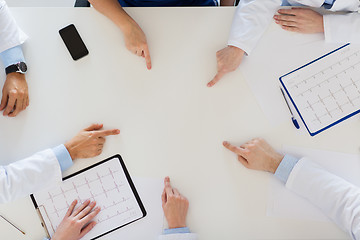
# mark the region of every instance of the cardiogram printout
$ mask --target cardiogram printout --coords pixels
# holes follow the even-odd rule
[[[327,54],[281,77],[280,80],[310,134],[314,135],[358,113],[360,108],[360,45],[347,44],[334,51]]]
[[[38,208],[45,223],[50,236],[52,236],[62,220],[73,200],[77,198],[78,202],[77,207],[86,200],[96,201],[97,205],[101,207],[101,211],[94,219],[97,223],[93,229],[81,239],[95,239],[107,233],[124,226],[145,216],[146,212],[132,182],[120,155],[117,155],[113,157],[98,163],[68,177],[58,185],[50,189],[43,190],[32,195],[33,204]]]

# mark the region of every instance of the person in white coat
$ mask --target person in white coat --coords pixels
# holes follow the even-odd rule
[[[215,84],[226,74],[237,69],[241,62],[244,55],[250,55],[272,20],[273,20],[285,30],[302,33],[324,33],[325,37],[325,41],[333,43],[360,43],[360,6],[360,0],[260,0],[240,0],[240,1],[235,13],[228,42],[228,46],[220,50],[216,53],[217,61],[217,73],[213,79],[208,83],[208,87],[212,87]],[[322,15],[310,9],[302,7],[323,8],[329,11],[329,14]],[[290,9],[279,9],[281,5],[286,6],[297,6]]]
[[[274,174],[280,181],[284,182],[287,188],[309,201],[320,209],[341,228],[349,234],[353,239],[360,240],[360,189],[356,186],[333,174],[325,170],[320,166],[309,159],[305,157],[298,159],[290,155],[283,156],[275,151],[267,142],[262,139],[254,139],[238,147],[231,144],[225,141],[223,145],[228,149],[236,154],[238,159],[245,167],[250,169],[266,171]]]
[[[27,68],[21,46],[26,41],[27,37],[17,25],[8,8],[4,0],[0,0],[0,58],[2,61],[6,74],[6,80],[3,87],[0,105],[0,111],[3,111],[4,116],[14,117],[21,111],[26,109],[29,104],[29,99],[28,86],[25,77],[25,75]]]
[[[0,166],[0,204],[16,200],[18,198],[27,196],[32,193],[55,184],[62,181],[62,172],[71,167],[74,160],[81,158],[89,158],[99,155],[102,151],[105,141],[105,137],[111,135],[116,135],[120,133],[119,129],[102,130],[103,124],[94,124],[82,130],[73,138],[69,141],[54,148],[45,150],[27,158],[10,164],[6,166]],[[74,210],[77,203],[75,200],[69,210],[62,223],[54,235],[54,239],[79,239],[83,236],[95,226],[95,222],[88,224],[100,211],[99,206],[94,209],[96,202],[85,201],[81,206]]]

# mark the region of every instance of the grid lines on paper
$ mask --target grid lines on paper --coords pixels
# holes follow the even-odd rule
[[[36,194],[36,198],[46,209],[53,231],[57,228],[67,211],[73,200],[77,199],[78,203],[76,207],[78,207],[86,200],[96,201],[97,205],[101,207],[101,210],[94,220],[98,223],[84,239],[90,238],[101,234],[107,229],[108,231],[114,228],[137,219],[143,215],[138,205],[135,197],[128,183],[125,175],[117,159],[108,162],[79,174],[66,180],[56,187]],[[110,226],[114,227],[106,229]]]
[[[335,122],[360,109],[360,50],[350,45],[345,47],[291,74],[285,77],[283,81],[309,129],[314,132],[323,128]]]

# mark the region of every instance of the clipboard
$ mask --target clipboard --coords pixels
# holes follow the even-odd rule
[[[360,91],[356,93],[358,87],[360,88],[360,79],[357,77],[360,72],[360,49],[348,43],[300,67],[284,75],[279,78],[281,85],[300,117],[310,135],[314,136],[359,113],[360,111]],[[346,92],[355,92],[350,95]],[[339,86],[344,88],[338,90]],[[355,87],[356,91],[352,91]]]
[[[41,221],[41,224],[49,239],[54,234],[58,224],[64,216],[67,211],[64,206],[64,201],[66,198],[66,209],[72,203],[67,199],[76,196],[79,202],[85,201],[82,197],[90,195],[96,201],[98,206],[104,205],[95,220],[99,223],[82,239],[96,239],[145,217],[147,213],[123,160],[119,154],[118,154],[85,168],[62,179],[63,181],[59,185],[30,195],[30,197]],[[59,189],[61,189],[61,194],[57,195],[55,193],[60,193]],[[104,216],[100,216],[104,210]],[[92,188],[96,188],[93,192]],[[81,204],[78,203],[77,207]]]

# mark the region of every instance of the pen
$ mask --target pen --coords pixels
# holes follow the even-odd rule
[[[281,92],[288,108],[291,114],[292,119],[291,117],[293,123],[296,128],[297,129],[301,128],[300,127],[298,123],[293,114],[288,102],[283,91],[281,87],[280,88]]]
[[[2,218],[11,225],[23,234],[25,235],[25,232],[21,230],[8,220],[4,217],[1,215],[0,216]]]

